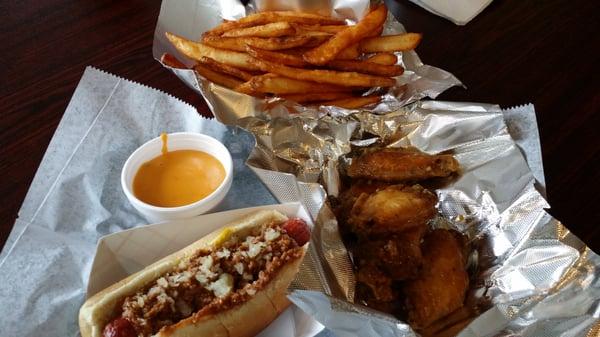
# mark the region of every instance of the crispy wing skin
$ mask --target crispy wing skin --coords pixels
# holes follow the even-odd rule
[[[371,265],[375,266],[388,275],[393,281],[399,281],[416,278],[420,272],[423,262],[423,258],[421,250],[421,241],[427,229],[427,225],[423,224],[415,228],[408,230],[399,234],[391,235],[390,237],[377,240],[363,240],[358,243],[355,253],[359,267],[363,265]]]
[[[424,224],[437,213],[435,206],[437,202],[436,195],[418,185],[411,186],[393,185],[370,194],[362,193],[354,204],[350,213],[348,223],[352,231],[360,237],[385,236],[392,234],[401,232],[418,227]]]
[[[406,282],[403,288],[403,292],[406,297],[406,305],[408,312],[409,321],[414,328],[425,328],[435,321],[449,314],[463,305],[465,295],[469,285],[469,279],[465,268],[463,254],[463,243],[456,233],[448,230],[436,229],[425,236],[422,248],[424,259],[422,272],[417,279]]]
[[[354,180],[349,188],[342,191],[337,199],[337,204],[334,210],[337,219],[343,223],[346,222],[354,204],[361,194],[365,193],[369,195],[390,185],[390,183],[377,181],[361,180]]]
[[[447,177],[459,171],[459,165],[452,155],[432,155],[426,154],[414,149],[398,148],[384,148],[372,152],[368,152],[354,159],[347,172],[350,177],[380,180],[393,182],[421,180],[438,177]]]
[[[398,295],[396,291],[392,287],[392,279],[378,268],[375,264],[367,262],[359,267],[357,275],[357,281],[362,284],[368,287],[370,296],[366,296],[378,302],[390,302],[396,299]]]

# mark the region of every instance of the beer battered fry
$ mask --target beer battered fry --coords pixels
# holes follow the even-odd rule
[[[295,29],[287,22],[276,22],[259,26],[244,28],[234,29],[226,32],[221,36],[226,37],[240,37],[244,36],[261,37],[278,37],[288,35],[292,35],[295,33]]]
[[[331,34],[335,34],[341,31],[347,27],[344,25],[309,25],[295,24],[291,24],[295,27],[296,31],[301,33],[306,32],[314,31],[319,32],[323,32]]]
[[[183,54],[192,59],[199,60],[203,57],[207,57],[219,62],[247,70],[260,70],[260,68],[255,64],[254,59],[248,54],[214,48],[205,44],[191,41],[167,32],[166,36],[175,47]]]
[[[344,49],[358,42],[383,25],[387,16],[387,10],[385,5],[380,5],[368,14],[354,26],[349,26],[345,29],[339,32],[326,42],[314,49],[304,54],[304,59],[311,64],[319,65],[323,65],[332,60]]]
[[[284,21],[286,22],[313,25],[317,24],[326,25],[343,25],[346,23],[342,20],[323,16],[315,14],[290,11],[274,11],[272,12],[263,12],[252,14],[235,21],[226,21],[213,29],[205,33],[207,35],[220,35],[229,30],[261,25],[269,23]]]
[[[335,57],[335,60],[353,60],[357,59],[360,55],[360,51],[358,49],[358,44],[354,44],[343,50]]]
[[[275,75],[276,74],[264,74],[266,75],[254,76],[241,88],[247,91],[247,88],[252,88],[251,92],[275,94],[302,94],[311,93],[334,92],[348,92],[353,88],[344,87],[328,84],[323,84],[307,81],[298,80]]]
[[[161,63],[168,66],[172,68],[181,69],[188,69],[187,66],[180,61],[172,55],[167,53],[164,53],[161,57]]]
[[[255,58],[267,61],[295,67],[305,67],[309,65],[308,63],[303,60],[301,56],[279,52],[265,50],[254,47],[248,45],[246,48],[246,51]]]
[[[205,65],[222,73],[228,74],[238,78],[246,81],[252,79],[253,75],[247,72],[232,66],[222,63],[216,61],[208,57],[200,57],[199,62]]]
[[[277,50],[286,49],[304,46],[315,41],[320,41],[322,38],[315,36],[303,35],[301,36],[292,36],[267,38],[253,37],[228,37],[206,36],[201,40],[205,44],[217,48],[225,49],[235,51],[245,52],[247,45],[266,50]]]
[[[404,33],[406,34],[373,37],[365,39],[360,42],[360,50],[365,53],[378,52],[388,52],[412,50],[416,48],[421,40],[422,35],[417,33]]]
[[[260,70],[277,74],[290,78],[307,81],[311,81],[319,83],[327,83],[335,85],[354,87],[389,87],[394,85],[395,81],[390,78],[378,76],[362,74],[354,72],[341,72],[329,70],[319,70],[295,68],[289,67],[271,62],[260,60],[256,60],[255,64]]]
[[[392,77],[401,75],[404,71],[404,68],[398,65],[384,65],[376,63],[366,61],[354,60],[334,60],[327,63],[327,67],[337,70],[358,72],[362,73],[375,75]]]
[[[228,88],[233,89],[242,84],[240,80],[228,75],[216,72],[206,66],[201,64],[197,64],[194,68],[196,72],[210,81]]]
[[[373,55],[366,59],[367,62],[370,62],[385,65],[393,65],[397,63],[397,56],[391,53],[383,52],[382,53],[378,53]]]

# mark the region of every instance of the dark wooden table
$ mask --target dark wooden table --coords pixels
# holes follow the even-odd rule
[[[496,0],[467,26],[459,27],[416,6],[406,0],[396,3],[397,13],[409,31],[424,32],[424,39],[418,50],[423,61],[450,71],[465,83],[468,89],[453,88],[438,98],[446,100],[497,103],[504,107],[531,102],[535,104],[541,137],[550,211],[596,251],[600,251],[600,145],[596,131],[599,125],[600,87],[598,2],[586,0],[563,1],[553,0],[542,1]],[[0,0],[0,40],[4,46],[0,52],[0,190],[0,247],[2,247],[12,227],[18,211],[53,133],[86,66],[90,65],[167,92],[195,105],[201,114],[210,115],[204,100],[152,59],[151,48],[154,30],[160,7],[160,1],[134,0],[129,1],[83,0],[10,1]]]

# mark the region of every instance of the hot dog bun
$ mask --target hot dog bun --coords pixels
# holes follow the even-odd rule
[[[214,314],[200,315],[196,313],[189,317],[159,331],[155,336],[160,337],[225,336],[237,337],[254,336],[268,325],[289,305],[286,295],[287,288],[297,273],[308,244],[302,247],[304,253],[300,257],[284,264],[271,278],[264,288],[258,291],[248,301]],[[115,313],[125,297],[135,294],[139,290],[147,286],[158,278],[177,267],[181,261],[185,261],[201,249],[216,250],[222,243],[219,239],[224,229],[219,229],[184,248],[158,261],[138,272],[120,281],[96,294],[87,300],[81,308],[79,314],[79,324],[82,337],[102,337],[103,328],[115,317]],[[225,229],[240,237],[248,236],[254,228],[273,222],[283,222],[287,220],[286,216],[276,211],[259,211],[229,225]]]

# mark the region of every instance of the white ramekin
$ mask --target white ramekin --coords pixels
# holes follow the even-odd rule
[[[159,207],[148,204],[138,199],[133,193],[133,180],[138,170],[142,164],[160,155],[162,147],[162,141],[160,137],[155,138],[147,142],[134,151],[124,164],[121,175],[121,181],[122,189],[132,205],[151,223],[169,220],[193,217],[205,213],[215,207],[225,196],[231,187],[233,172],[233,165],[230,153],[222,143],[211,137],[202,134],[187,132],[169,134],[167,142],[169,151],[182,150],[197,150],[205,152],[213,156],[222,163],[225,170],[225,178],[219,187],[209,195],[194,203],[178,207]]]

